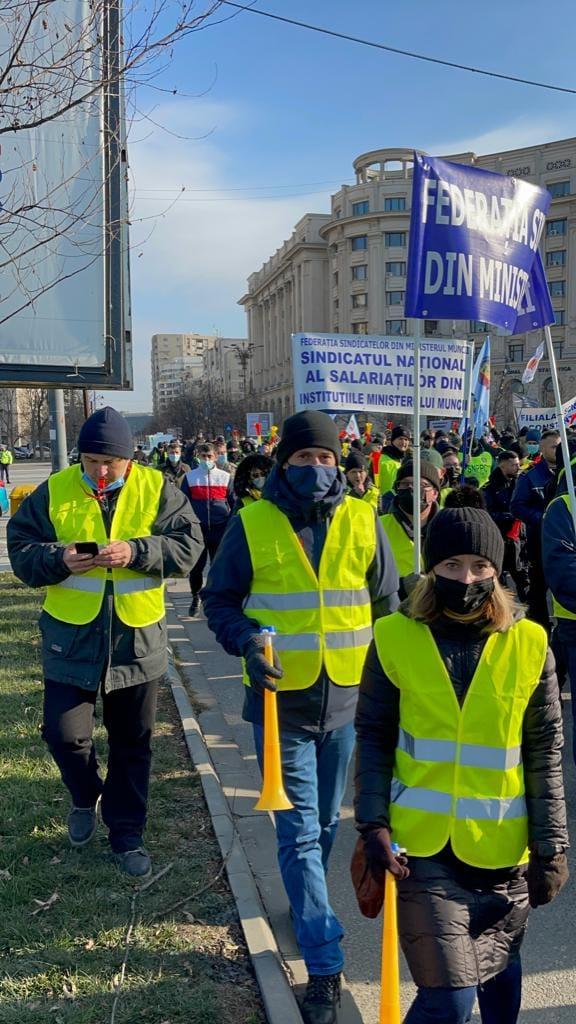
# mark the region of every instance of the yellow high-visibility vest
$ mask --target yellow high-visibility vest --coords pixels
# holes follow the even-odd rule
[[[464,472],[464,479],[472,477],[478,480],[478,486],[481,487],[488,482],[491,474],[493,463],[493,458],[489,452],[484,451],[473,457],[472,456]]]
[[[575,620],[576,618],[576,613],[571,612],[558,602],[553,593],[553,615],[559,618]],[[563,494],[554,499],[550,504],[544,516],[556,501],[563,500],[570,514],[570,500],[568,494]],[[575,463],[572,461],[571,465]]]
[[[393,489],[397,474],[401,465],[401,460],[396,461],[387,454],[382,454],[379,462],[378,477],[378,488],[381,494],[385,494]]]
[[[79,541],[94,541],[101,545],[117,540],[130,540],[151,535],[158,512],[164,480],[162,475],[132,462],[130,472],[119,494],[108,539],[101,510],[92,490],[82,480],[82,466],[78,464],[50,476],[48,480],[49,498],[49,515],[59,543],[67,545]],[[71,575],[59,583],[47,588],[44,610],[59,620],[77,625],[84,625],[94,620],[101,610],[107,578],[112,580],[116,613],[122,622],[131,627],[144,627],[159,621],[165,614],[163,579],[124,568],[108,570],[98,568],[81,575]]]
[[[372,633],[371,601],[366,576],[376,552],[376,519],[373,509],[362,501],[346,496],[336,510],[328,530],[317,575],[314,571],[288,518],[276,505],[264,498],[239,512],[250,553],[253,575],[251,589],[243,608],[247,617],[276,630],[274,642],[284,673],[278,684],[280,690],[306,689],[315,683],[324,664],[330,679],[338,685],[347,686],[358,685]],[[249,683],[245,672],[244,682]]]
[[[394,840],[407,849],[409,855],[427,857],[439,852],[449,841],[457,858],[472,866],[495,869],[517,865],[528,860],[528,821],[521,750],[524,713],[541,676],[547,649],[547,636],[541,625],[523,619],[504,633],[494,633],[488,638],[461,708],[449,676],[428,626],[397,613],[375,622],[375,646],[384,672],[400,692],[400,719],[391,792],[390,819]]]
[[[388,513],[379,518],[388,538],[400,578],[408,576],[415,572],[414,563],[414,544],[412,540],[392,513]],[[423,570],[423,562],[421,557],[421,567]]]

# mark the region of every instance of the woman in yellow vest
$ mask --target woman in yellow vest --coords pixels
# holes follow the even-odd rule
[[[260,499],[268,476],[274,465],[273,459],[266,455],[259,453],[254,453],[246,456],[239,463],[234,476],[233,489],[236,500],[233,511],[237,512]]]
[[[516,1024],[521,1002],[520,949],[530,908],[550,902],[568,878],[565,850],[567,837],[561,761],[562,723],[554,663],[543,628],[523,618],[511,595],[498,584],[504,552],[502,536],[485,511],[468,507],[441,510],[431,523],[425,543],[425,576],[399,611],[377,623],[362,680],[356,718],[357,744],[355,813],[371,874],[380,881],[386,868],[397,877],[400,941],[418,991],[404,1024],[464,1024],[470,1019],[477,994],[483,1024]],[[391,847],[393,839],[406,853],[396,857]]]

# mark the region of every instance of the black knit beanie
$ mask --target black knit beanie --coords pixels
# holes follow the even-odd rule
[[[438,470],[431,462],[425,459],[421,459],[421,477],[431,483],[439,493],[441,487],[441,482]],[[396,483],[407,477],[413,477],[414,473],[414,465],[412,460],[407,460],[401,464],[396,477]]]
[[[292,454],[298,450],[311,447],[323,448],[333,452],[338,463],[341,458],[341,451],[338,427],[328,414],[316,411],[304,411],[293,415],[285,420],[282,429],[282,436],[277,448],[276,455],[277,462],[281,466],[287,461]]]
[[[424,551],[425,572],[430,572],[434,566],[451,557],[468,554],[475,555],[488,559],[495,567],[498,575],[501,575],[504,556],[504,543],[501,533],[488,513],[481,509],[470,507],[442,509],[432,518],[427,529]]]
[[[127,459],[132,457],[134,450],[133,438],[127,420],[112,407],[106,407],[96,411],[85,421],[80,430],[78,438],[78,450],[80,454],[96,454]]]
[[[367,470],[367,463],[365,458],[362,453],[356,450],[351,450],[346,459],[344,468],[346,472],[353,469],[360,469]]]
[[[393,428],[391,434],[390,438],[391,442],[399,438],[407,438],[409,441],[411,438],[411,434],[408,428],[398,425]]]

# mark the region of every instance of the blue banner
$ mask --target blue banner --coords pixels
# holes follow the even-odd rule
[[[529,280],[519,306],[517,318],[511,333],[516,334],[528,333],[533,330],[555,323],[555,317],[551,302],[550,294],[540,253],[537,252]]]
[[[483,321],[515,332],[521,302],[530,278],[551,197],[548,191],[520,179],[415,153],[405,316],[423,319],[469,319]]]

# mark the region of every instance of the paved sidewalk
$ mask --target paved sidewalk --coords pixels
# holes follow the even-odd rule
[[[305,972],[298,954],[289,921],[287,902],[276,866],[274,837],[269,816],[251,812],[259,789],[258,774],[250,726],[241,719],[243,692],[239,661],[226,655],[217,645],[202,615],[192,620],[187,617],[189,590],[181,581],[168,589],[176,614],[170,614],[170,637],[188,681],[189,691],[195,691],[207,710],[198,716],[203,731],[208,731],[209,747],[220,751],[221,765],[217,768],[228,795],[234,797],[243,842],[282,954],[297,984],[305,981]],[[573,881],[552,906],[533,911],[523,953],[525,981],[521,1024],[573,1024],[576,1020],[576,974],[573,931],[576,909],[576,866],[572,857]],[[355,838],[352,809],[352,789],[349,785],[342,809],[342,819],[331,862],[329,881],[333,904],[345,926],[346,976],[347,988],[339,1020],[341,1024],[378,1024],[380,957],[380,921],[368,921],[359,915],[349,877],[348,865]],[[575,822],[575,776],[568,748],[565,759],[570,821]],[[403,964],[401,993],[403,1012],[407,1010],[415,990]],[[566,701],[565,720],[569,736],[570,708]],[[246,789],[239,786],[239,778],[251,780]]]

